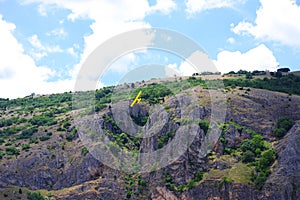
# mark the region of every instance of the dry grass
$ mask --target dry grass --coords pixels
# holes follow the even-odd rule
[[[203,181],[212,180],[221,180],[224,176],[228,177],[232,179],[234,183],[239,183],[248,184],[250,183],[251,175],[252,171],[253,173],[253,167],[250,167],[243,163],[236,163],[233,164],[233,161],[232,158],[221,156],[223,157],[222,159],[224,162],[224,159],[228,161],[228,164],[232,164],[232,167],[227,169],[222,170],[216,169],[212,169],[207,173],[204,174]]]

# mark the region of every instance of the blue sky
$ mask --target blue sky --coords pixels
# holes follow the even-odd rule
[[[247,70],[264,69],[276,70],[277,66],[288,66],[293,70],[300,70],[300,22],[300,0],[279,0],[275,1],[265,0],[155,0],[26,0],[0,0],[0,97],[5,98],[23,97],[32,93],[43,94],[57,92],[72,91],[79,70],[91,52],[105,41],[118,34],[134,29],[155,27],[164,28],[176,31],[194,40],[204,49],[220,72],[243,69]],[[121,58],[111,66],[99,84],[104,85],[114,84],[134,68],[147,64],[164,65],[172,68],[182,75],[189,75],[193,72],[182,59],[164,52],[154,52],[148,51],[127,54]]]

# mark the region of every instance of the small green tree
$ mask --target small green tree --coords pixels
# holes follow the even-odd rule
[[[251,151],[248,150],[243,153],[241,158],[242,162],[247,163],[256,161],[255,160],[255,154]]]

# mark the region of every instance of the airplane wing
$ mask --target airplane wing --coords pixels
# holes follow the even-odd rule
[[[142,92],[143,91],[139,91],[139,92],[134,100],[131,104],[130,107],[133,107],[135,103],[139,103],[141,100],[140,96]]]

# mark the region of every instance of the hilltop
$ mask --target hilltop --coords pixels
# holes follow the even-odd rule
[[[74,93],[68,92],[61,94],[41,95],[15,99],[0,99],[0,173],[0,199],[135,199],[283,199],[297,199],[300,195],[300,152],[299,148],[300,136],[300,78],[291,74],[280,78],[246,78],[246,76],[230,77],[223,77],[221,81],[196,77],[175,77],[171,79],[146,81],[103,88],[94,92],[95,108],[82,109],[83,105],[72,102]],[[88,147],[84,145],[74,117],[79,112],[84,112],[87,120],[99,125],[104,132],[99,131],[109,139],[110,148],[118,153],[120,149],[130,152],[149,152],[161,149],[172,142],[177,134],[189,134],[192,129],[195,137],[185,152],[171,164],[160,168],[155,165],[149,166],[150,171],[146,173],[129,173],[111,168],[94,158]],[[126,117],[124,113],[114,114],[114,108],[121,102],[127,102],[128,105],[140,90],[142,101],[128,111],[133,122],[147,131],[156,126],[162,128],[149,138],[134,137],[129,133],[135,130],[128,121],[124,120],[122,126],[119,122]],[[212,128],[211,115],[214,109],[221,109],[222,104],[226,105],[224,121],[218,122]],[[207,142],[214,134],[213,128],[218,128],[221,134],[210,147]],[[131,164],[138,170],[140,166],[135,163]],[[210,98],[216,91],[215,99]],[[124,133],[123,126],[129,130]],[[216,107],[211,107],[214,100]],[[159,109],[151,110],[156,105]],[[87,92],[83,96],[91,94]],[[226,96],[225,101],[222,96]]]

